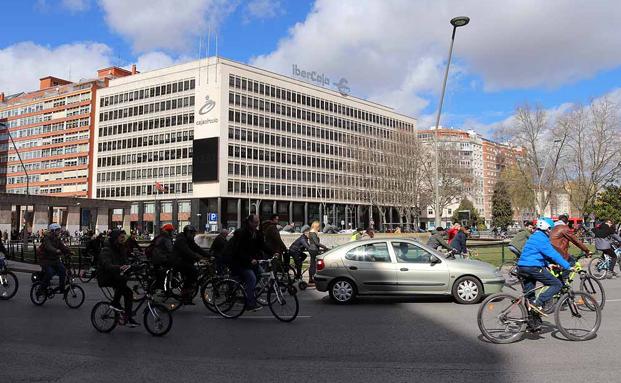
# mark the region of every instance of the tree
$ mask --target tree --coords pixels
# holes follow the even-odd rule
[[[532,192],[533,189],[532,178],[525,177],[523,172],[520,170],[519,165],[515,164],[506,167],[500,172],[499,182],[504,183],[508,196],[509,196],[512,208],[517,212],[518,216],[523,217],[525,212],[534,212],[535,208],[535,201]]]
[[[468,225],[477,224],[480,218],[477,210],[469,199],[463,198],[460,203],[458,208],[454,212],[452,218],[453,222],[461,222],[459,214],[461,212],[468,211],[470,216],[469,222],[467,222]]]
[[[565,159],[562,169],[562,173],[564,180],[563,187],[569,195],[571,205],[582,215],[594,202],[603,185],[613,179],[618,175],[621,156],[619,149],[621,145],[620,129],[617,106],[605,98],[591,102],[590,106],[577,105],[559,119],[559,123],[569,134],[566,142]]]
[[[593,204],[586,209],[586,213],[592,213],[599,219],[610,219],[617,223],[621,221],[621,187],[612,185],[605,188],[602,192],[598,194]]]
[[[513,212],[511,203],[511,199],[507,190],[506,184],[499,180],[495,185],[492,197],[492,226],[505,228],[513,222]]]

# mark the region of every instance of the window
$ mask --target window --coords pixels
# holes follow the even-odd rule
[[[411,243],[405,242],[392,242],[393,249],[395,253],[396,258],[398,263],[430,263],[432,258],[432,254],[425,250]]]
[[[391,262],[386,243],[375,243],[357,247],[351,250],[346,253],[345,258],[352,261],[365,262]]]

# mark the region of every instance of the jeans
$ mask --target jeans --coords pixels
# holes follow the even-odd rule
[[[538,306],[543,306],[543,304],[552,299],[562,288],[562,284],[560,280],[552,275],[545,267],[531,267],[519,266],[519,272],[528,276],[524,281],[524,291],[525,293],[535,288],[536,282],[540,282],[548,288],[539,295],[535,301],[534,304]],[[526,297],[531,301],[534,296],[534,292],[532,292]]]
[[[284,265],[289,265],[290,260],[290,256],[293,257],[295,265],[296,277],[296,278],[301,279],[302,275],[302,265],[307,256],[304,252],[296,253],[291,252],[287,252],[283,257]]]
[[[132,305],[133,293],[131,289],[127,286],[127,281],[124,277],[117,273],[110,275],[110,285],[114,290],[114,294],[112,302],[115,306],[120,306],[120,300],[122,296],[124,300],[124,308],[125,312],[128,317],[132,317]]]
[[[574,267],[576,263],[576,261],[574,257],[570,255],[569,254],[569,258],[567,260],[571,266],[572,267]],[[572,272],[569,270],[564,270],[562,271],[563,279],[566,279],[570,276],[568,275]]]
[[[312,251],[309,251],[310,256],[309,275],[309,280],[313,280],[316,273],[316,258],[319,253],[319,252],[315,250],[310,250]]]
[[[238,269],[236,273],[240,278],[244,284],[246,296],[246,303],[249,308],[255,307],[256,305],[255,290],[257,279],[254,269]]]
[[[602,253],[607,254],[610,258],[610,260],[608,266],[608,270],[611,272],[615,271],[614,270],[614,266],[616,265],[617,261],[617,256],[612,248],[611,249],[603,250]]]
[[[62,291],[65,288],[66,270],[62,262],[57,262],[53,264],[42,266],[45,275],[42,282],[45,287],[49,286],[50,282],[54,275],[59,275],[59,287]]]

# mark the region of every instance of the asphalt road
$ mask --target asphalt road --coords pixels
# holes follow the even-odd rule
[[[279,323],[267,309],[232,320],[221,319],[206,310],[199,301],[195,307],[184,307],[175,313],[172,331],[163,338],[152,337],[142,328],[118,328],[109,334],[99,334],[90,325],[90,309],[102,296],[94,283],[86,284],[87,300],[79,310],[70,310],[58,297],[41,307],[34,307],[28,297],[30,283],[27,274],[20,274],[21,289],[11,301],[0,301],[0,382],[193,382],[372,382],[462,382],[466,381],[513,382],[553,382],[618,381],[621,370],[618,363],[617,348],[621,341],[621,279],[604,281],[608,299],[598,337],[588,342],[568,342],[552,330],[511,345],[494,345],[483,341],[476,324],[477,306],[458,305],[446,298],[413,298],[399,299],[367,298],[345,307],[332,304],[324,294],[311,289],[300,293],[301,309],[299,318],[291,324]]]

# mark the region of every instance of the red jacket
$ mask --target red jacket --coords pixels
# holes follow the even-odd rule
[[[448,238],[448,242],[450,243],[455,236],[459,230],[453,227],[447,230]]]

